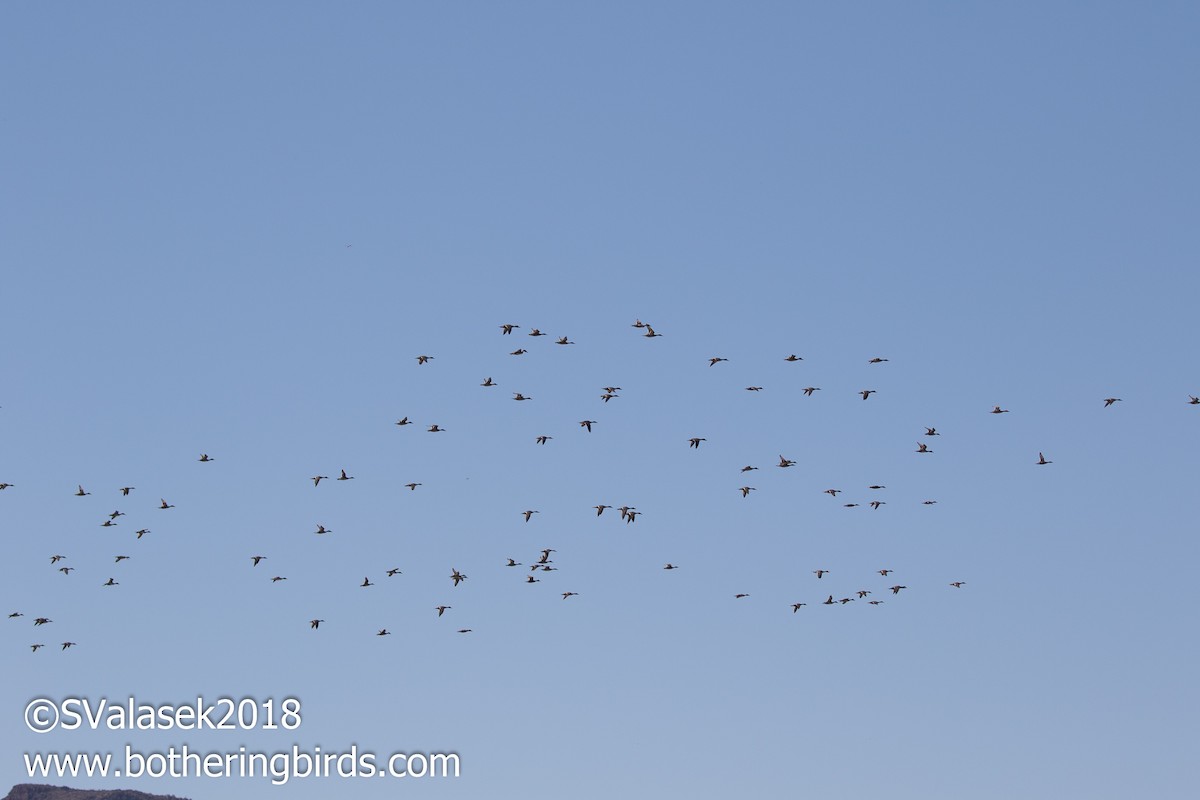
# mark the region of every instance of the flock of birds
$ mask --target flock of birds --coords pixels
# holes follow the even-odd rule
[[[838,597],[839,592],[823,592],[825,600],[812,599],[814,605],[844,605],[860,601],[876,607],[886,602],[880,596],[896,597],[909,587],[898,582],[877,589],[860,588]],[[523,584],[538,584],[558,569],[552,556],[558,551],[544,547],[528,564],[511,557],[497,566],[509,569],[525,568]],[[643,513],[631,505],[614,506],[602,503],[591,506],[598,518],[611,510],[623,524],[633,524]],[[68,577],[77,571],[64,553],[48,554],[49,566]],[[926,456],[935,453],[928,440],[941,435],[935,427],[925,427],[924,441],[917,441],[915,453]],[[450,565],[446,580],[450,591],[467,581],[469,576]],[[126,513],[118,509],[108,513],[99,526],[107,528],[115,527]],[[619,398],[622,386],[602,386],[600,397],[604,403]],[[638,320],[632,324],[647,338],[662,337],[651,325]],[[47,616],[34,616],[31,623],[39,632],[55,621]],[[693,436],[680,443],[698,451],[708,438]],[[441,602],[429,609],[440,619],[455,606]],[[129,498],[137,487],[125,485],[113,489],[115,497]],[[248,553],[249,569],[258,568],[269,556]],[[773,468],[788,469],[798,462],[781,454]],[[111,575],[97,585],[103,588],[116,590],[122,583]],[[599,422],[590,418],[577,421],[580,428],[591,434]],[[317,632],[326,622],[325,618],[315,617],[308,620],[309,629]],[[503,336],[512,335],[522,326],[502,323],[499,327]],[[527,524],[541,511],[525,508],[518,512]],[[818,585],[831,571],[823,566],[812,570]],[[115,569],[133,557],[128,554],[114,554],[112,565]],[[1055,463],[1039,451],[1032,465],[1045,466]],[[332,481],[347,482],[356,478],[341,468]],[[151,529],[142,527],[132,531],[136,542],[151,533]],[[313,486],[319,488],[330,476],[319,474],[310,477]],[[166,512],[176,507],[161,496],[156,508]],[[876,571],[886,584],[895,570],[884,567]],[[429,364],[435,356],[424,354],[415,357],[418,367]],[[569,589],[557,593],[563,601],[580,596],[578,592]],[[747,483],[737,488],[744,499],[757,489]],[[383,579],[390,579],[403,574],[398,567],[383,571]],[[82,485],[77,485],[74,496],[81,498],[94,496]],[[708,367],[713,368],[729,359],[718,356],[708,357]],[[875,511],[887,504],[886,500],[874,499],[865,504]],[[863,389],[857,392],[865,402],[878,392],[873,389]],[[377,585],[367,574],[358,586],[364,590]],[[521,403],[534,399],[521,392],[513,392],[512,399]],[[426,432],[439,433],[448,430],[432,422],[425,427]],[[801,390],[804,396],[811,397],[822,388],[809,385]],[[195,460],[209,465],[218,461],[205,452]],[[802,601],[789,604],[793,615],[810,604]],[[401,428],[417,424],[406,416],[393,423]],[[335,531],[317,523],[314,535],[327,535]],[[565,335],[554,340],[559,347],[576,344]],[[1103,407],[1108,408],[1123,400],[1117,397],[1103,398]],[[877,356],[866,360],[871,366],[887,363],[889,359]],[[537,445],[546,445],[554,436],[539,435],[534,440]],[[747,464],[739,470],[744,475],[759,470],[759,466]],[[877,495],[888,488],[880,483],[866,487]],[[822,492],[836,499],[843,490],[829,487]],[[479,385],[486,388],[499,386],[489,375]],[[950,588],[961,589],[967,581],[956,579],[947,583]],[[994,415],[1010,413],[1009,409],[996,405],[989,412]],[[272,585],[288,580],[286,575],[269,575]],[[666,572],[680,569],[680,564],[669,562],[660,568]],[[47,646],[43,641],[27,644],[34,653]],[[786,362],[793,363],[805,360],[793,353],[782,358]],[[16,487],[14,483],[0,482],[0,494]],[[58,646],[64,651],[76,646],[75,641],[62,641]],[[420,481],[402,485],[412,492],[423,486]],[[546,334],[535,327],[525,335],[542,338]],[[522,356],[530,352],[523,347],[510,352],[510,356]],[[387,627],[380,627],[374,635],[380,637],[391,635]],[[26,616],[18,610],[7,614],[14,621]],[[737,592],[732,599],[741,600],[751,596],[749,592]],[[1200,405],[1200,396],[1189,396],[1188,405]],[[745,386],[745,391],[760,392],[763,386]],[[472,628],[456,628],[458,634],[470,634]],[[844,502],[843,507],[856,508],[860,503]],[[921,500],[924,505],[937,504],[935,499]]]

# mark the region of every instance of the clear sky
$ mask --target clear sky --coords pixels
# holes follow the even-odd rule
[[[852,799],[1190,797],[1196,784],[1195,462],[1200,435],[1196,245],[1200,9],[1193,3],[439,2],[10,3],[0,6],[0,355],[1,611],[25,616],[1,620],[0,785],[27,781],[21,753],[166,748],[457,752],[459,780],[241,780],[61,779],[50,783],[216,798],[489,798],[732,797]],[[36,696],[184,703],[200,695],[302,700],[298,731],[30,734],[21,713]],[[558,568],[525,582],[543,547]],[[636,506],[634,525],[594,505]]]

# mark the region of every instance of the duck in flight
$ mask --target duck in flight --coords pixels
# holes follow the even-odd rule
[[[318,486],[321,480],[329,478],[326,476],[318,475],[311,478],[314,484],[314,486]]]
[[[77,491],[75,492],[75,496],[86,496],[92,494],[83,489],[82,485],[78,485]]]
[[[315,630],[319,628],[320,623],[325,621],[322,619],[311,619],[310,622],[310,627]]]
[[[1003,409],[997,404],[990,413],[995,414],[1009,413],[1009,409]]]
[[[820,387],[808,386],[803,391],[804,396],[812,396],[814,392],[820,390]]]
[[[592,426],[597,421],[591,420],[584,420],[579,422],[580,426],[584,428],[589,432],[593,431],[592,430]]]
[[[1046,460],[1043,454],[1039,451],[1039,459],[1036,463],[1039,465],[1044,465],[1053,463],[1052,461]]]
[[[416,357],[419,365],[423,365],[434,358],[432,356],[424,355],[420,355]]]
[[[342,481],[354,479],[354,476],[348,476],[345,470],[341,468],[340,472],[340,476],[336,480]]]
[[[542,445],[546,444],[549,440],[553,438],[552,436],[545,435],[541,435],[535,438],[536,444]]]
[[[202,453],[198,460],[198,461],[203,462],[210,462],[214,460],[206,453]]]
[[[933,451],[929,450],[927,445],[924,443],[918,442],[918,449],[914,452],[921,453],[933,453]]]
[[[693,437],[689,439],[689,447],[698,449],[701,441],[706,441],[706,439],[701,437]]]
[[[1121,398],[1115,398],[1112,397],[1104,399],[1104,407],[1108,407],[1112,405],[1116,402],[1122,402]]]
[[[454,586],[456,586],[462,581],[466,580],[467,576],[461,573],[456,569],[452,569],[452,575],[450,576],[453,581]]]
[[[719,362],[728,361],[728,359],[726,358],[717,357],[713,357],[709,359],[709,367],[713,366]]]
[[[529,522],[533,514],[541,513],[540,511],[534,510],[527,510],[520,513],[524,516],[525,522]]]
[[[867,400],[870,395],[876,393],[876,390],[863,390],[858,394],[861,394],[863,401]]]

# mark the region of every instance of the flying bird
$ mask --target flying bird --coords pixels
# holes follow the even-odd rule
[[[336,480],[342,481],[351,480],[356,476],[349,476],[344,469],[340,469],[340,476]]]
[[[1005,409],[1001,409],[1000,405],[996,405],[990,413],[994,414],[1009,413],[1009,410]]]
[[[809,386],[803,390],[803,394],[807,396],[812,396],[814,392],[820,390],[820,387]]]
[[[709,367],[713,366],[717,363],[724,361],[728,361],[728,359],[719,357],[713,357],[709,359]]]
[[[861,394],[862,398],[864,401],[868,399],[869,395],[876,393],[878,393],[874,390],[863,390],[858,394]]]
[[[1045,459],[1043,454],[1039,451],[1039,459],[1036,463],[1039,465],[1044,465],[1049,464],[1054,462]]]
[[[215,460],[210,457],[207,453],[202,453],[198,460],[198,461],[203,462],[209,462]]]
[[[796,362],[804,359],[794,354],[792,354],[784,358],[785,361],[792,362]]]
[[[1108,407],[1112,405],[1116,402],[1120,402],[1122,398],[1110,398],[1104,398],[1104,407]]]
[[[525,522],[529,522],[533,514],[540,513],[540,511],[534,510],[527,510],[520,513],[524,516]]]
[[[424,355],[420,355],[416,357],[419,365],[423,365],[434,358],[432,356]]]
[[[314,486],[318,486],[320,481],[329,477],[327,476],[318,475],[311,478],[314,484]]]
[[[744,486],[739,488],[744,498],[748,496],[750,492],[756,490],[756,487]]]
[[[452,575],[450,576],[453,581],[454,586],[456,586],[462,581],[466,580],[467,576],[461,573],[456,569],[452,569]]]
[[[540,445],[544,445],[548,441],[554,437],[546,435],[542,435],[535,438],[536,443]]]
[[[76,492],[74,494],[77,496],[86,496],[92,494],[83,489],[82,485],[79,485]]]
[[[698,449],[701,441],[706,441],[706,438],[697,437],[693,437],[689,439],[689,447]]]
[[[497,385],[490,376],[485,378],[485,380],[479,385],[486,387],[491,387]]]
[[[584,420],[579,422],[580,426],[586,428],[588,432],[592,432],[592,426],[596,422],[592,420]]]
[[[438,617],[441,617],[444,613],[444,611],[449,609],[453,607],[444,605],[440,605],[436,607],[438,613]]]
[[[320,623],[325,621],[322,619],[311,619],[310,622],[310,627],[315,630],[319,628]]]
[[[514,329],[520,327],[519,325],[509,324],[503,324],[499,326],[502,331],[502,335],[510,335]]]

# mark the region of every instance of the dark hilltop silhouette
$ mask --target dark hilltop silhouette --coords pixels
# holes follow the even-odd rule
[[[68,787],[32,784],[19,784],[14,786],[3,800],[187,800],[186,798],[170,795],[151,794],[130,790],[87,790],[73,789]]]

